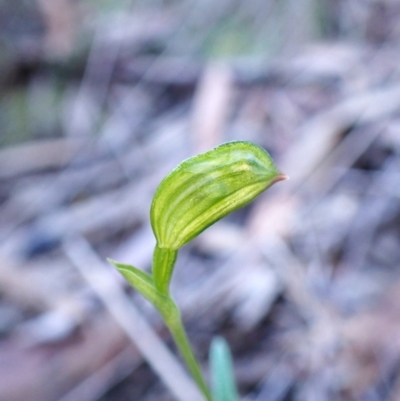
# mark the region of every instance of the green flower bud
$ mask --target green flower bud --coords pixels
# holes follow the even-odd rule
[[[233,141],[221,145],[205,153],[189,158],[178,165],[160,184],[155,193],[151,208],[151,223],[159,248],[177,250],[194,238],[209,226],[231,212],[247,204],[274,183],[287,178],[277,168],[268,153],[258,146],[249,142],[239,141]]]

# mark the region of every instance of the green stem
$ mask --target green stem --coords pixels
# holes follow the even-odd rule
[[[171,297],[169,297],[168,306],[164,305],[163,309],[158,309],[162,315],[166,325],[170,331],[173,338],[184,360],[198,387],[206,399],[208,401],[213,401],[210,391],[203,376],[200,366],[195,356],[189,341],[184,327],[182,321],[180,313],[178,308]]]
[[[152,273],[155,285],[158,291],[164,295],[168,295],[170,282],[174,267],[177,257],[178,251],[167,248],[158,247],[158,243],[154,249],[153,260],[153,266]]]

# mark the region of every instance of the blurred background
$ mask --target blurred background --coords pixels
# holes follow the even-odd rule
[[[395,0],[119,0],[0,0],[0,401],[185,401],[185,378],[167,379],[174,347],[160,319],[150,305],[130,289],[106,261],[107,257],[150,270],[154,240],[149,223],[149,210],[153,192],[166,173],[185,158],[229,140],[250,140],[266,148],[290,180],[277,184],[250,205],[215,224],[180,252],[172,289],[206,373],[209,341],[221,333],[231,345],[242,401],[397,401],[400,397],[400,3]],[[158,361],[161,378],[153,372]]]

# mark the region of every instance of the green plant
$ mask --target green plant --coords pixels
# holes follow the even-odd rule
[[[210,352],[211,377],[212,381],[211,385],[213,401],[234,401],[238,400],[238,393],[236,383],[234,376],[232,359],[229,347],[225,340],[221,337],[215,337],[212,342]]]
[[[179,249],[202,232],[209,226],[229,213],[247,204],[274,183],[287,178],[277,168],[268,153],[261,148],[249,142],[236,141],[223,144],[209,151],[185,160],[166,176],[157,189],[152,202],[150,215],[152,227],[157,241],[153,256],[152,275],[135,267],[110,260],[130,284],[154,305],[159,312],[172,335],[180,352],[198,387],[208,401],[236,401],[236,387],[213,384],[213,395],[209,390],[197,360],[193,352],[182,323],[180,312],[170,293],[169,287]],[[221,339],[216,342],[211,351],[211,360],[216,376],[225,381],[223,372],[229,372],[229,352]]]

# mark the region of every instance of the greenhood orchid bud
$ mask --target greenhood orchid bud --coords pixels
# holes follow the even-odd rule
[[[208,227],[229,213],[249,203],[257,196],[277,181],[283,180],[287,177],[279,171],[266,151],[258,146],[249,142],[239,141],[226,143],[202,154],[189,158],[178,165],[161,183],[155,193],[151,208],[151,223],[159,248],[177,250],[194,238]]]

